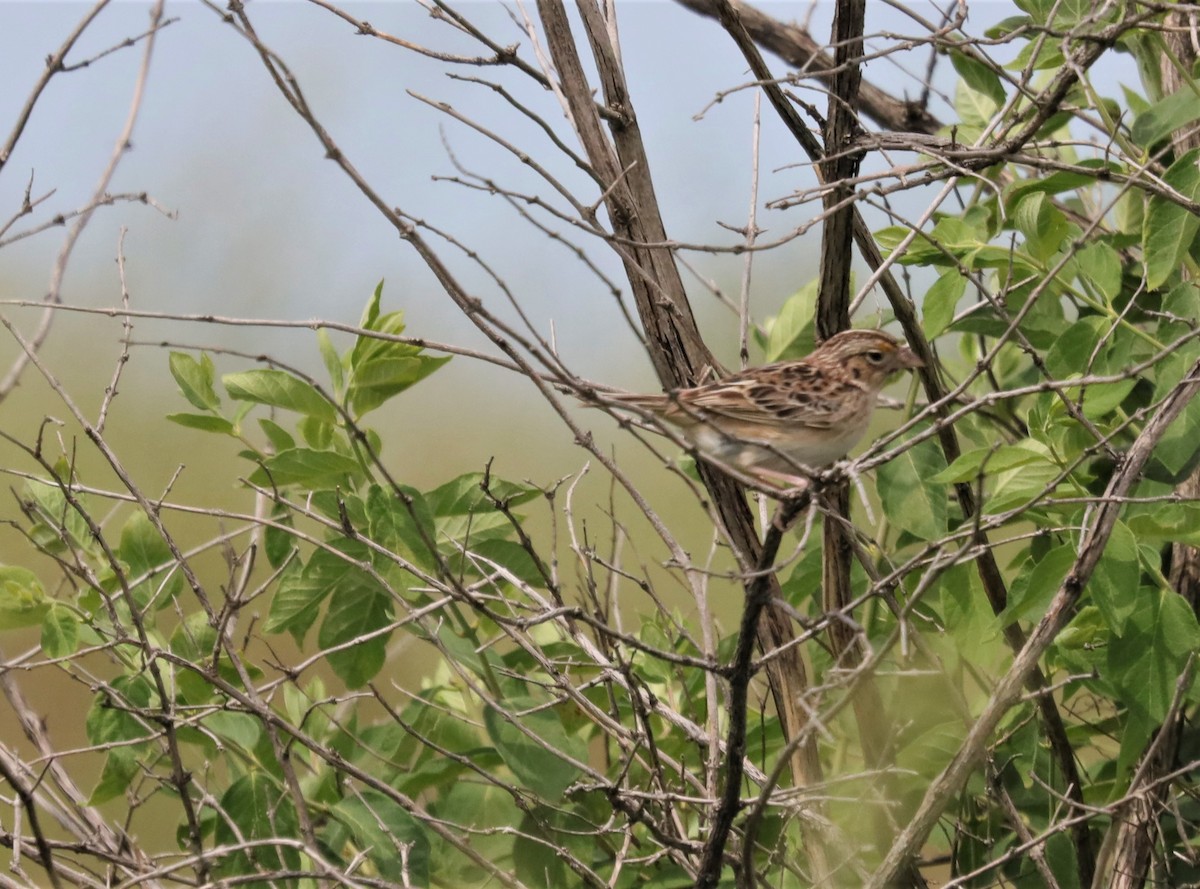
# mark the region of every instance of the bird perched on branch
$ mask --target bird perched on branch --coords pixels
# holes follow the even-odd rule
[[[828,338],[807,357],[748,369],[698,386],[656,395],[602,393],[601,403],[617,408],[628,407],[649,413],[677,427],[683,437],[705,457],[716,463],[736,467],[758,477],[803,485],[802,469],[817,469],[843,458],[866,432],[881,389],[899,371],[923,366],[917,355],[889,334],[876,330],[846,330]]]

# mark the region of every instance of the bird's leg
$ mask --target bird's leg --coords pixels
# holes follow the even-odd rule
[[[753,475],[771,482],[784,485],[786,489],[784,496],[798,496],[808,489],[811,481],[809,477],[779,471],[762,467],[754,467],[751,471]]]

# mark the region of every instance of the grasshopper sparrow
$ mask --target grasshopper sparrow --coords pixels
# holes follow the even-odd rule
[[[703,456],[719,464],[731,465],[759,476],[802,484],[801,467],[820,468],[845,456],[866,431],[880,391],[895,372],[923,366],[917,355],[890,335],[877,330],[849,330],[831,336],[806,358],[751,368],[702,385],[658,395],[604,393],[603,401],[617,407],[630,407],[650,413],[678,427],[680,432]]]

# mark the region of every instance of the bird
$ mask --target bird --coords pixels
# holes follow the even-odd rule
[[[852,329],[832,335],[804,358],[749,368],[694,387],[677,389],[661,394],[597,393],[603,405],[650,414],[672,425],[701,456],[718,465],[732,466],[762,480],[803,486],[806,481],[800,470],[817,470],[841,460],[864,435],[881,390],[896,373],[924,366],[919,357],[894,337],[880,330]]]

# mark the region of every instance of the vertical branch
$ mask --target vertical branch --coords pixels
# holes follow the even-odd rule
[[[830,83],[828,110],[824,128],[824,155],[818,163],[824,187],[822,197],[825,219],[822,229],[819,299],[816,320],[818,335],[822,340],[849,327],[850,279],[854,221],[853,186],[846,184],[858,174],[862,154],[852,146],[858,126],[857,117],[858,93],[861,80],[860,61],[862,56],[865,0],[837,0],[832,28],[832,41],[835,51],[835,70]]]
[[[608,32],[597,9],[588,1],[580,5],[603,87],[605,115],[612,141],[606,137],[561,0],[538,0],[538,10],[565,101],[589,159],[605,187],[604,200],[615,234],[624,245],[618,248],[650,346],[650,356],[662,385],[672,388],[693,384],[713,361],[700,336],[671,250],[661,245],[667,240],[634,109],[615,53],[607,42]]]
[[[859,131],[858,110],[866,0],[837,0],[831,35],[835,58],[823,134],[824,150],[817,166],[824,186],[822,193],[824,220],[822,230],[819,294],[816,315],[817,338],[824,339],[850,327],[850,284],[856,216],[852,180],[858,175],[862,154],[852,146]],[[855,598],[850,578],[853,554],[849,483],[844,481],[821,493],[827,519],[823,522],[822,603],[827,613],[843,613]],[[875,683],[865,676],[850,693],[866,768],[884,774],[890,757],[887,710]],[[836,663],[844,670],[861,669],[864,656],[857,631],[844,621],[836,620],[829,622],[829,640]],[[884,817],[873,818],[877,844],[885,847],[891,832]],[[915,871],[904,876],[907,883],[920,884]],[[885,786],[879,789],[885,797],[893,796]]]
[[[817,338],[824,339],[850,327],[850,284],[855,212],[852,181],[860,169],[861,153],[851,147],[858,130],[857,111],[865,15],[865,0],[838,0],[830,37],[836,55],[823,136],[825,149],[817,165],[825,187],[822,192],[824,219],[821,242],[820,285],[816,315]],[[823,606],[829,614],[843,611],[853,599],[850,576],[853,553],[849,515],[849,485],[843,482],[822,493],[827,517],[823,527]],[[872,683],[862,683],[854,693],[861,738],[868,767],[879,768],[885,733],[878,721],[884,709]],[[837,663],[846,670],[858,666],[862,660],[854,628],[836,619],[829,626],[830,643]]]
[[[663,385],[668,388],[695,384],[714,360],[700,337],[671,250],[654,245],[667,241],[636,117],[608,30],[597,7],[587,0],[579,3],[603,89],[605,117],[613,141],[604,137],[596,102],[585,75],[561,0],[539,0],[538,9],[562,92],[589,160],[605,185],[604,200],[618,240],[635,246],[616,246],[625,265],[654,366]],[[820,780],[815,733],[805,731],[810,719],[801,705],[809,688],[807,669],[798,649],[790,620],[779,608],[762,608],[755,634],[764,651],[785,650],[770,660],[767,669],[772,695],[786,738],[805,737],[792,755],[791,767],[794,784],[805,787]],[[712,466],[701,464],[698,468],[743,572],[747,572],[746,594],[749,601],[763,550],[742,487]],[[821,844],[815,835],[807,842],[811,866],[819,873],[826,872]],[[772,599],[782,597],[778,579],[771,573],[764,582]]]
[[[727,765],[724,785],[703,851],[695,885],[699,889],[715,889],[721,879],[724,852],[734,819],[738,812],[746,751],[749,684],[753,674],[752,664],[755,630],[764,614],[770,610],[772,573],[771,568],[782,540],[783,532],[802,504],[794,501],[789,503],[768,529],[756,575],[749,583],[736,650],[733,657],[729,679],[730,693],[730,716],[726,744]],[[754,885],[752,875],[743,873],[738,885]]]
[[[865,10],[865,0],[838,0],[832,28],[832,42],[835,49],[835,72],[832,78],[824,134],[824,152],[817,165],[824,185],[822,199],[825,218],[822,230],[819,292],[816,313],[817,337],[823,340],[849,327],[850,279],[854,213],[853,186],[845,184],[857,174],[861,153],[842,149],[850,147],[857,125],[856,115]],[[850,572],[852,549],[848,538],[849,486],[843,482],[826,492],[827,519],[823,526],[823,592],[826,611],[839,611],[851,602]],[[859,660],[851,651],[854,645],[854,632],[841,621],[832,621],[829,629],[835,657],[847,667]]]

